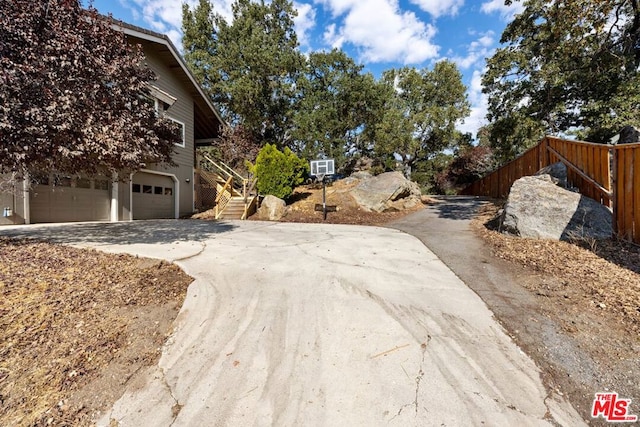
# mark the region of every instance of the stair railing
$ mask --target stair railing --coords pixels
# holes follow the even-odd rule
[[[220,217],[234,195],[234,192],[241,195],[244,201],[244,212],[241,219],[245,219],[249,216],[254,213],[257,205],[257,194],[254,194],[256,187],[256,181],[251,175],[244,177],[222,161],[215,161],[210,156],[205,153],[200,153],[201,157],[218,172],[223,179],[226,179],[225,185],[218,188],[218,196],[216,197],[215,216],[216,220]]]
[[[232,192],[233,178],[231,175],[227,180],[224,186],[221,187],[216,198],[215,213],[215,219],[219,219],[228,204],[233,196]]]

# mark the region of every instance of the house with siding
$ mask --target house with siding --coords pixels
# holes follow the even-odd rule
[[[115,26],[125,33],[130,43],[141,45],[148,65],[156,74],[157,80],[150,83],[150,101],[159,113],[176,122],[182,130],[182,143],[175,146],[173,159],[176,166],[149,165],[130,176],[130,180],[123,182],[114,182],[108,176],[87,178],[60,175],[53,172],[43,172],[33,179],[36,184],[29,186],[25,183],[18,183],[12,193],[0,193],[0,225],[86,221],[125,221],[138,219],[177,218],[194,212],[194,189],[196,161],[196,146],[209,144],[219,137],[220,126],[223,122],[217,110],[197,82],[168,36],[120,22]]]

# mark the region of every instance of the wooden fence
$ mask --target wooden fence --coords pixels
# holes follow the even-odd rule
[[[608,145],[566,140],[546,136],[540,143],[527,151],[517,158],[462,190],[460,194],[483,196],[498,198],[507,198],[512,183],[521,177],[532,175],[544,167],[559,161],[563,162],[567,167],[567,179],[570,186],[578,188],[581,194],[596,200],[613,209],[613,219],[614,233],[620,237],[640,244],[640,144]]]

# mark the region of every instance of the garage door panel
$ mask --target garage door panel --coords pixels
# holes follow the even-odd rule
[[[132,187],[133,219],[150,219],[175,218],[175,200],[174,181],[170,177],[143,172],[138,172],[133,178]]]
[[[108,187],[102,183],[99,188],[81,188],[61,186],[35,185],[30,194],[30,214],[32,223],[49,222],[101,221],[106,221],[110,219],[110,209],[111,199]]]

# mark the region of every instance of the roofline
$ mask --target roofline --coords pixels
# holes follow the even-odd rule
[[[110,18],[112,27],[128,35],[166,46],[170,51],[176,60],[206,103],[213,112],[222,125],[227,125],[220,114],[195,78],[193,74],[189,69],[186,63],[169,37],[164,34],[159,33],[121,21]]]

